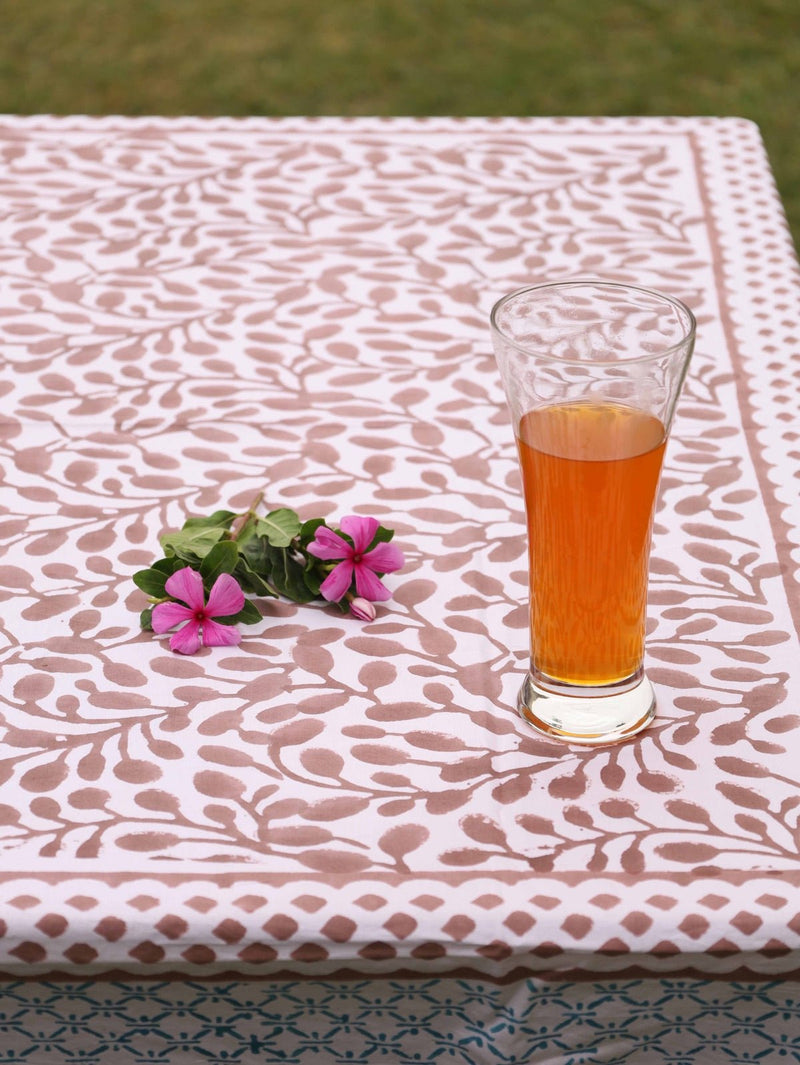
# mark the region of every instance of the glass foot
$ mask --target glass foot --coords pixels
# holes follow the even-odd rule
[[[521,716],[539,732],[574,744],[595,745],[618,743],[631,737],[646,728],[655,716],[655,693],[647,677],[643,673],[639,683],[624,690],[567,688],[558,692],[548,690],[537,684],[529,672],[521,688],[518,699],[518,710]]]

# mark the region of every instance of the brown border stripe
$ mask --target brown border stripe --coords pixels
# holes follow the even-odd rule
[[[695,161],[695,169],[713,256],[712,264],[721,323],[735,373],[735,383],[742,425],[749,455],[752,462],[776,547],[788,607],[798,636],[800,636],[800,586],[791,552],[794,545],[790,538],[791,525],[782,517],[783,507],[776,495],[775,487],[768,476],[768,471],[772,468],[765,458],[757,436],[759,428],[755,416],[755,407],[751,400],[750,375],[736,337],[728,294],[725,283],[725,256],[708,186],[703,161],[703,151],[695,132],[689,132],[688,138]],[[776,222],[788,233],[786,219],[776,212]]]

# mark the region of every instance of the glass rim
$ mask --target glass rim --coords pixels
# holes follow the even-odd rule
[[[490,326],[494,333],[506,343],[523,353],[535,358],[547,359],[566,365],[584,366],[590,364],[597,367],[640,364],[662,359],[683,348],[695,338],[697,323],[694,313],[682,300],[659,291],[643,286],[597,278],[587,278],[538,283],[521,287],[506,294],[496,301],[490,313]],[[575,359],[556,356],[549,352],[538,352],[510,337],[498,324],[497,317],[503,306],[514,299],[532,292],[559,288],[614,289],[643,294],[670,305],[687,318],[688,324],[681,339],[657,353],[644,354],[625,359]]]

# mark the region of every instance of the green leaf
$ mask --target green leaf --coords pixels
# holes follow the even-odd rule
[[[232,574],[238,564],[240,555],[238,546],[228,539],[215,544],[204,558],[200,566],[200,573],[206,586],[210,588],[221,573]]]
[[[239,623],[246,624],[256,624],[262,620],[262,615],[257,606],[251,600],[246,600],[244,606],[237,614],[221,617],[213,619],[221,624],[230,625],[234,625]]]
[[[296,559],[288,550],[268,546],[267,553],[270,569],[270,581],[279,593],[296,602],[301,603],[309,602],[316,597],[309,589],[304,578],[305,558]]]
[[[249,600],[246,600],[244,606],[237,616],[239,621],[246,624],[254,624],[260,622],[263,616],[256,604]]]
[[[257,534],[265,537],[273,547],[282,548],[288,547],[301,530],[301,524],[299,518],[295,512],[287,508],[283,508],[272,512],[265,517],[257,519],[256,526]]]
[[[152,606],[142,611],[140,615],[140,627],[146,631],[152,631]]]
[[[207,516],[199,516],[189,517],[184,523],[182,530],[188,530],[214,528],[228,529],[238,514],[225,510],[221,510]]]
[[[151,597],[160,599],[166,597],[165,584],[169,574],[158,568],[152,567],[135,573],[132,578],[137,587]]]
[[[262,575],[252,569],[247,558],[240,552],[238,563],[233,573],[245,593],[269,597],[276,597],[277,593]]]
[[[203,559],[215,544],[219,542],[225,535],[226,531],[223,527],[202,527],[186,530],[168,532],[161,537],[160,542],[162,547],[167,555],[176,555],[191,563],[194,559]]]
[[[325,578],[326,574],[320,574],[318,566],[318,560],[310,555],[309,560],[304,568],[303,575],[304,583],[314,599],[320,597],[320,585]]]
[[[238,529],[235,535],[235,541],[238,545],[241,551],[244,549],[245,545],[257,535],[257,524],[260,520],[253,513],[248,513],[245,521]]]
[[[180,568],[180,562],[174,557],[169,558],[163,558],[155,562],[151,568],[164,573],[169,576],[179,568]]]
[[[311,519],[303,523],[300,530],[299,537],[302,544],[306,545],[314,539],[316,530],[326,524],[324,519],[318,518]]]
[[[390,542],[394,535],[394,530],[379,526],[379,527],[369,546],[368,550],[380,543]]]
[[[241,556],[251,570],[265,579],[269,579],[271,566],[268,554],[269,544],[265,537],[254,536],[245,543],[240,545]]]

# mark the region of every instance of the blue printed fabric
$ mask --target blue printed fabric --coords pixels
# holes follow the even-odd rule
[[[634,1065],[735,1065],[800,1061],[800,986],[785,981],[757,983],[674,979],[554,983],[531,979],[504,986],[476,980],[439,979],[404,981],[386,979],[345,982],[318,980],[277,983],[249,981],[203,982],[6,982],[0,985],[0,1061],[41,1065],[95,1061],[103,1065],[255,1063],[262,1065],[345,1065],[353,1063],[472,1065],[591,1065],[595,1063],[630,1063]]]

